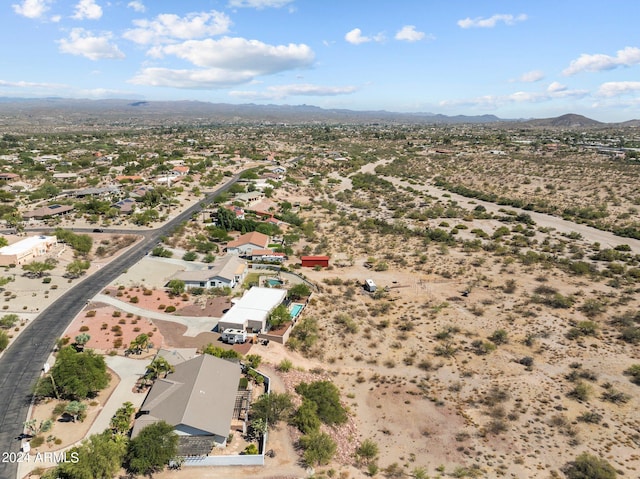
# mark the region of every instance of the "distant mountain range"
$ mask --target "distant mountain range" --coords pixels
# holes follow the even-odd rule
[[[144,101],[120,99],[96,100],[53,98],[28,99],[0,97],[0,126],[12,117],[20,124],[34,122],[42,126],[51,123],[58,125],[115,123],[124,124],[171,124],[186,122],[205,124],[220,123],[301,123],[406,124],[476,124],[517,123],[526,127],[591,128],[613,126],[640,126],[640,119],[621,123],[604,123],[574,114],[563,115],[557,118],[537,119],[502,119],[494,115],[467,116],[463,115],[450,116],[431,113],[404,113],[384,111],[360,111],[345,109],[328,109],[307,105],[269,105],[212,103],[197,101]]]

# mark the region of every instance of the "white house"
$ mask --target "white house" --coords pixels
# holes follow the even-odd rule
[[[226,255],[223,257],[217,258],[210,268],[180,272],[174,275],[171,279],[178,279],[184,281],[186,289],[197,288],[217,288],[226,287],[233,288],[238,284],[243,282],[247,272],[247,262],[235,255]]]
[[[27,263],[32,260],[47,253],[57,242],[56,236],[32,236],[24,239],[16,243],[0,248],[0,265],[4,266],[12,264],[18,265]]]
[[[253,250],[257,249],[266,250],[269,243],[269,236],[259,232],[255,231],[253,232],[247,233],[232,241],[228,242],[226,248],[228,252],[240,255],[241,256],[250,256]]]
[[[250,327],[253,332],[264,331],[266,327],[266,323],[270,313],[286,298],[287,291],[283,289],[255,287],[253,287],[239,299],[231,301],[234,305],[223,316],[218,323],[218,331],[223,331],[227,329],[237,329],[246,330]]]

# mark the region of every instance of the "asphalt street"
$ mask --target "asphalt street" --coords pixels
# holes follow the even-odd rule
[[[208,195],[201,201],[178,215],[160,228],[146,232],[117,230],[121,233],[143,234],[144,239],[67,292],[38,315],[16,339],[0,358],[0,479],[14,479],[17,474],[17,464],[12,455],[4,453],[19,452],[21,443],[15,438],[23,432],[23,423],[26,419],[32,398],[32,387],[40,376],[43,367],[53,350],[56,342],[73,319],[92,298],[117,277],[147,254],[159,240],[179,224],[190,219],[193,215],[201,210],[203,204],[210,203],[219,194],[229,189],[238,179],[241,174],[236,174],[224,185]]]

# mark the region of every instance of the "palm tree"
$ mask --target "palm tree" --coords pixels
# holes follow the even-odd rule
[[[169,373],[174,372],[174,368],[164,357],[157,356],[147,367],[147,371],[144,377],[153,381],[157,379],[163,373],[165,378]]]
[[[130,346],[130,350],[134,351],[139,352],[143,349],[147,348],[149,345],[149,336],[144,333],[137,335],[137,337],[131,341]]]

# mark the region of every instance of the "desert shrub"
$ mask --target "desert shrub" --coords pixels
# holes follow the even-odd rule
[[[340,401],[340,396],[338,388],[332,383],[328,381],[318,381],[308,384],[303,382],[297,385],[295,389],[297,393],[306,399],[315,403],[317,407],[317,412],[318,416],[322,422],[329,425],[342,424],[347,421],[347,413]]]
[[[321,420],[318,416],[317,411],[318,407],[316,403],[305,398],[302,403],[292,418],[291,422],[296,427],[304,434],[309,434],[319,430],[321,424]]]
[[[494,344],[499,345],[504,344],[508,342],[508,334],[506,330],[502,329],[498,329],[497,331],[496,329],[488,339],[494,343]]]
[[[176,307],[172,305],[170,305],[166,307],[165,310],[166,313],[171,313],[176,311]]]
[[[253,443],[251,444],[247,445],[243,452],[244,455],[255,455],[259,453],[258,447],[254,444]]]
[[[581,381],[578,381],[575,385],[573,390],[568,393],[568,396],[577,400],[582,401],[587,401],[591,393],[591,389],[588,384]]]
[[[138,296],[134,296],[132,297],[131,297],[129,301],[131,303],[135,303],[133,304],[139,303],[139,299]]]
[[[7,314],[1,317],[0,320],[0,328],[5,329],[9,329],[13,327],[18,321],[20,317],[16,314]]]
[[[286,359],[284,359],[278,364],[277,369],[281,372],[286,372],[290,371],[293,366],[293,364],[290,360]]]
[[[44,436],[40,435],[37,435],[39,436],[36,436],[30,440],[30,445],[32,448],[36,448],[41,446],[44,444],[45,440]]]
[[[496,346],[494,343],[488,342],[479,339],[472,341],[471,345],[475,353],[479,355],[485,355],[491,352],[496,350]]]
[[[606,387],[601,397],[602,400],[610,402],[616,404],[621,404],[626,403],[632,398],[627,394],[623,392],[618,391],[611,387]]]
[[[313,433],[302,436],[299,441],[304,451],[303,455],[304,461],[308,466],[314,466],[326,464],[333,458],[337,449],[337,445],[328,434],[320,432],[313,432]]]
[[[570,328],[566,335],[568,339],[576,339],[582,336],[597,336],[598,331],[599,327],[598,324],[592,321],[582,321],[577,323],[575,327]]]
[[[96,311],[94,310],[90,310],[89,312],[88,310],[85,316],[88,317],[95,317],[96,315]]]
[[[606,309],[605,305],[601,302],[593,298],[589,298],[577,309],[584,313],[587,317],[592,318],[601,315]]]
[[[564,466],[563,471],[568,479],[615,479],[617,474],[614,468],[605,460],[587,453],[585,452],[580,455],[573,461]]]
[[[640,385],[640,364],[635,364],[630,367],[624,371],[624,375],[630,376],[630,381],[636,385]]]
[[[602,415],[594,412],[586,411],[578,416],[577,419],[578,421],[587,423],[596,424],[600,423],[602,419]]]

